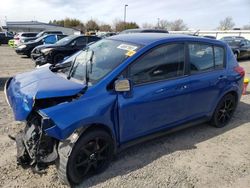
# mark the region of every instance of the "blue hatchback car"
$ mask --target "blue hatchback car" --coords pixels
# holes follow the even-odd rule
[[[101,40],[89,46],[77,55],[69,66],[61,64],[42,67],[31,72],[20,74],[8,80],[5,86],[6,98],[12,109],[16,120],[21,121],[26,121],[26,128],[15,137],[17,145],[17,158],[20,165],[32,165],[37,170],[43,169],[44,165],[57,161],[58,165],[59,177],[65,182],[71,184],[78,184],[91,175],[103,171],[108,165],[116,152],[133,144],[188,126],[208,122],[217,127],[223,127],[230,121],[241,95],[244,75],[244,69],[239,66],[230,48],[223,42],[216,40],[191,36],[148,33],[141,34],[122,34]]]

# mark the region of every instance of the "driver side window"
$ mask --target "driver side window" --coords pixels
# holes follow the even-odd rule
[[[163,45],[154,49],[147,53],[130,66],[128,76],[129,78],[135,85],[140,84],[163,80],[173,78],[184,75],[184,44],[180,43],[176,43],[178,44],[173,44]]]

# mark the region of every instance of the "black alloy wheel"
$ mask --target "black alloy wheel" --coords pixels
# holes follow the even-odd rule
[[[231,94],[227,94],[227,95],[223,97],[221,101],[219,103],[216,109],[212,119],[212,124],[216,127],[223,127],[228,124],[228,123],[232,117],[237,105],[236,98],[235,96]]]
[[[79,139],[76,144],[73,148],[72,152],[69,157],[67,167],[67,175],[68,179],[71,184],[76,185],[82,182],[86,178],[92,175],[97,174],[101,172],[107,168],[111,160],[114,153],[114,146],[113,141],[109,134],[104,131],[96,130],[83,135]]]

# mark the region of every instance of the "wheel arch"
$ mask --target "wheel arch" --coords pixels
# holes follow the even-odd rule
[[[100,123],[91,123],[93,124],[85,125],[84,127],[84,125],[78,128],[76,132],[78,133],[78,137],[77,140],[82,136],[87,133],[95,130],[101,130],[109,134],[112,139],[114,143],[115,148],[116,150],[117,144],[117,140],[114,132],[112,132],[111,128],[108,126],[104,124]]]
[[[210,116],[212,117],[212,115],[213,115],[215,110],[222,98],[228,94],[231,94],[236,97],[236,100],[237,104],[240,98],[239,93],[235,90],[229,90],[225,92],[219,97],[219,98],[216,102],[216,106],[215,104],[211,112]]]

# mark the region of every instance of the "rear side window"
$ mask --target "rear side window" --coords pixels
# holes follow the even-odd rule
[[[129,73],[129,77],[133,82],[135,84],[139,84],[151,82],[168,79],[173,78],[184,75],[184,44],[168,44],[170,45],[166,45],[158,47],[152,50],[140,58],[133,64],[130,66]]]
[[[188,46],[189,52],[189,56],[190,70],[191,74],[193,74],[201,72],[205,72],[217,69],[223,68],[224,64],[224,48],[211,45],[210,45],[198,43],[193,43],[195,44],[189,44]]]
[[[220,47],[214,47],[214,53],[215,65],[215,69],[218,69],[223,68],[224,62],[224,49]]]

